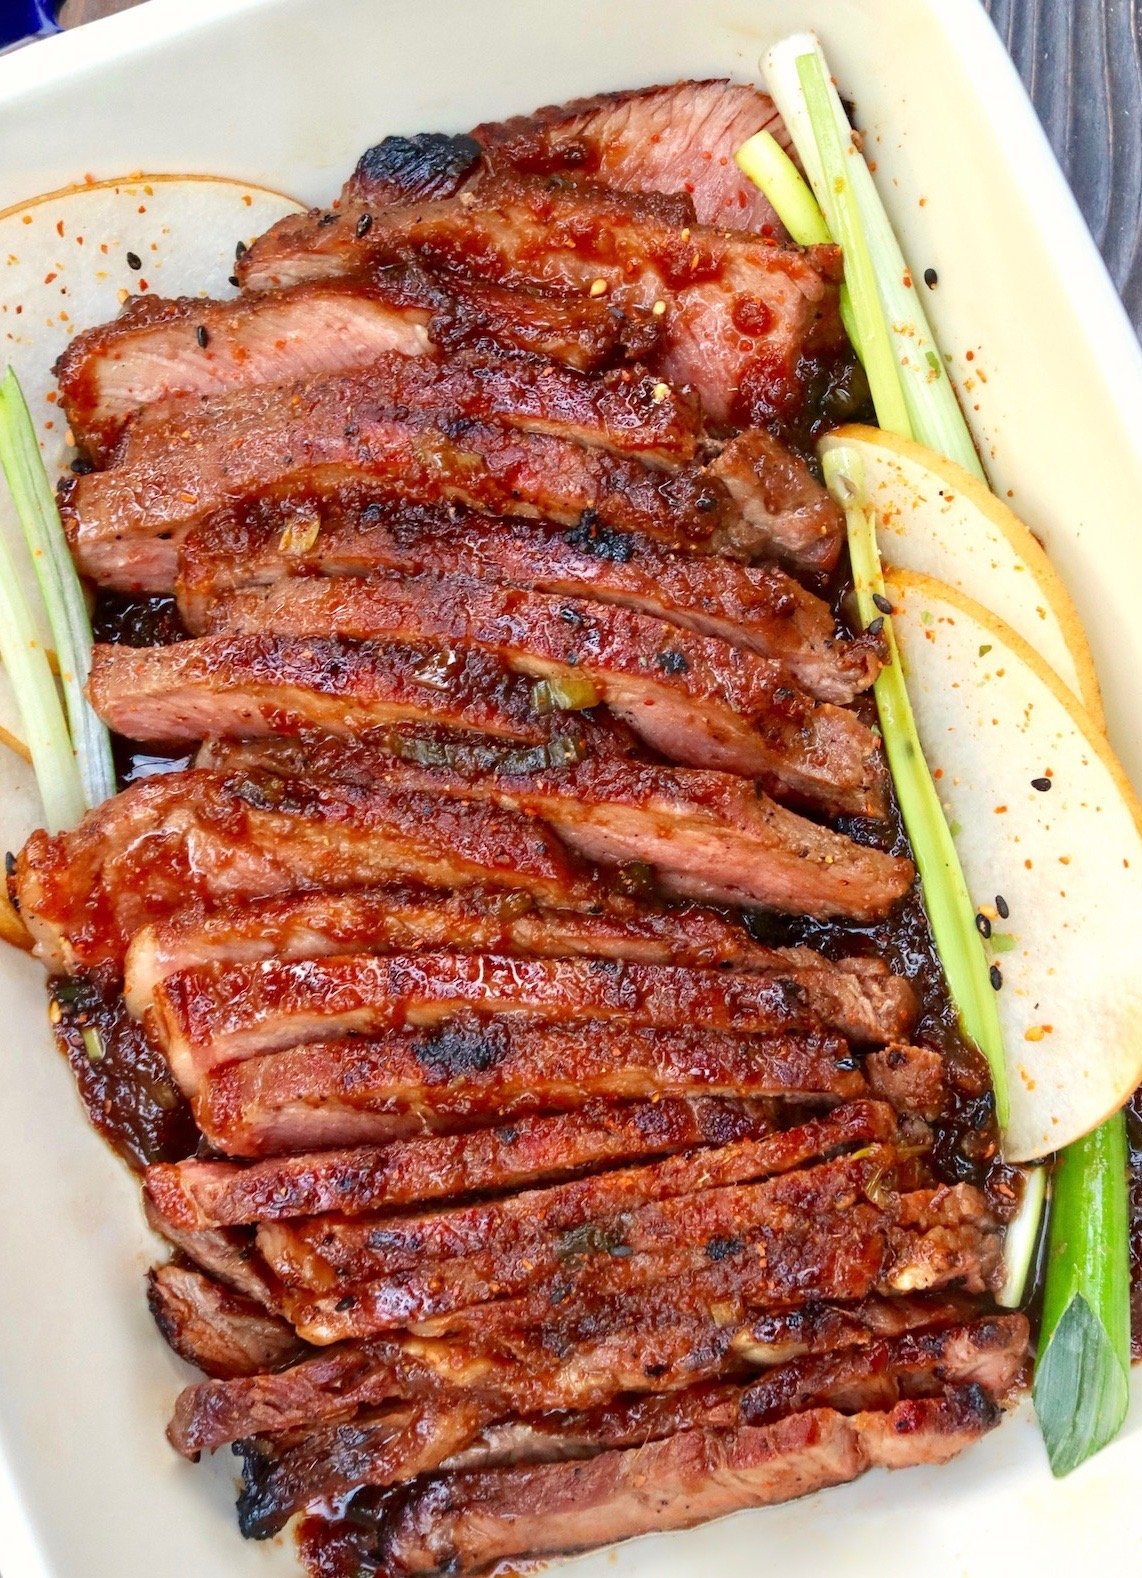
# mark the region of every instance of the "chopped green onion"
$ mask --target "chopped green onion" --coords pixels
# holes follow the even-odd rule
[[[81,1031],[81,1037],[86,1054],[92,1063],[98,1063],[102,1061],[105,1055],[105,1048],[99,1031],[94,1026],[84,1026]]]
[[[787,153],[768,131],[759,131],[738,148],[734,156],[739,168],[765,195],[793,240],[801,246],[829,243],[832,239],[826,220],[810,188]]]
[[[845,251],[846,276],[851,280],[848,249],[838,210],[842,206],[855,214],[862,247],[872,264],[883,313],[893,345],[907,417],[907,427],[878,416],[881,426],[914,438],[984,479],[983,469],[914,283],[865,159],[853,143],[852,131],[815,35],[802,33],[783,40],[769,51],[763,64],[767,86],[781,113],[830,230]],[[843,156],[838,166],[836,156],[838,145]]]
[[[598,704],[600,697],[597,687],[592,680],[585,676],[559,676],[537,681],[531,688],[531,704],[534,711],[542,714],[557,710],[564,711],[576,711],[588,709]]]
[[[1130,1273],[1128,1243],[1128,1165],[1125,1116],[1120,1112],[1060,1154],[1055,1170],[1043,1313],[1033,1392],[1034,1401],[1053,1474],[1061,1478],[1112,1440],[1122,1425],[1128,1407],[1130,1350]]]
[[[116,786],[109,734],[83,692],[91,666],[92,634],[83,591],[69,551],[24,395],[14,370],[9,368],[0,386],[0,459],[36,574],[55,647],[75,758],[86,806],[93,807],[114,794]]]
[[[983,943],[976,928],[975,911],[933,779],[924,758],[900,664],[891,617],[882,614],[874,598],[886,599],[873,517],[865,492],[862,460],[856,451],[840,444],[824,456],[825,479],[833,495],[845,510],[856,598],[863,625],[881,617],[890,660],[878,675],[874,688],[881,730],[896,792],[921,879],[923,896],[938,954],[964,1030],[986,1058],[991,1072],[997,1117],[1001,1129],[1006,1125],[1009,1107],[1006,1064],[998,1014]]]
[[[1004,1259],[1005,1279],[1003,1287],[997,1297],[997,1302],[1006,1307],[1015,1308],[1022,1304],[1030,1271],[1038,1248],[1049,1170],[1045,1165],[1021,1170],[1023,1179],[1023,1194],[1016,1214],[1006,1229],[1004,1241]]]

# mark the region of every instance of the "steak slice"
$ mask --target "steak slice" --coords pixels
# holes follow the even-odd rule
[[[882,816],[886,807],[886,776],[878,740],[853,714],[800,693],[780,664],[625,608],[456,578],[288,578],[265,590],[233,594],[213,610],[212,629],[235,636],[311,637],[327,633],[357,641],[402,641],[419,647],[428,642],[497,659],[513,671],[570,691],[573,704],[588,706],[600,699],[652,747],[673,761],[754,778],[775,794],[837,814]],[[159,648],[156,667],[177,661],[163,655],[182,648]],[[228,729],[224,723],[213,733],[255,733],[255,729]],[[353,715],[335,732],[354,732]]]
[[[813,359],[844,357],[846,342],[837,304],[842,265],[837,247],[792,248],[744,231],[697,225],[675,200],[572,185],[561,178],[481,179],[477,189],[449,199],[372,209],[349,203],[334,222],[323,226],[311,214],[284,218],[263,235],[235,266],[246,288],[266,289],[303,280],[358,274],[413,256],[433,271],[508,285],[517,284],[589,295],[593,287],[624,312],[634,307],[652,311],[661,300],[662,338],[654,366],[666,379],[694,388],[710,421],[745,426],[791,423],[801,414]]]
[[[346,955],[328,959],[194,967],[166,977],[156,988],[147,1019],[186,1095],[195,1094],[206,1072],[222,1064],[299,1044],[350,1035],[373,1036],[407,1025],[433,1028],[460,1011],[514,1015],[554,1024],[619,1021],[627,1025],[683,1030],[691,1024],[738,1033],[783,1034],[834,1028],[863,1042],[882,1043],[902,1039],[916,1017],[916,1001],[906,980],[889,974],[854,974],[821,961],[818,967],[788,965],[778,970],[736,974],[614,960],[514,959],[504,955],[423,954],[415,955]]]
[[[702,225],[731,226],[784,237],[784,231],[766,196],[737,169],[732,157],[741,144],[760,130],[768,130],[788,148],[788,136],[774,102],[751,85],[716,79],[678,83],[628,92],[608,93],[541,108],[536,113],[478,125],[471,134],[492,170],[512,169],[538,175],[583,178],[628,191],[685,193],[693,203],[697,219]]]
[[[710,465],[709,473],[723,483],[741,512],[745,536],[766,552],[798,569],[828,572],[835,569],[845,537],[844,519],[839,509],[809,473],[801,460],[785,449],[759,425],[733,438]]]
[[[228,1379],[277,1370],[300,1360],[306,1348],[287,1323],[268,1313],[261,1305],[237,1293],[195,1269],[174,1261],[152,1268],[148,1274],[148,1304],[160,1332],[175,1353],[213,1378]]]
[[[871,684],[880,668],[875,643],[865,636],[853,641],[839,635],[830,608],[775,565],[748,566],[714,556],[680,556],[655,543],[590,523],[564,531],[518,518],[491,519],[462,510],[417,506],[353,478],[330,472],[320,488],[305,483],[273,489],[209,518],[187,535],[180,552],[177,588],[180,614],[189,631],[205,630],[212,601],[230,592],[274,584],[292,575],[372,575],[382,570],[464,576],[624,606],[782,663],[801,688],[822,700],[845,704]]]
[[[489,885],[524,891],[556,907],[589,908],[605,900],[605,891],[570,860],[560,841],[533,818],[378,786],[292,781],[272,773],[190,771],[166,774],[133,785],[86,815],[77,828],[52,836],[40,829],[24,844],[10,882],[40,957],[58,972],[105,964],[120,967],[132,934],[196,899],[218,903],[319,887],[407,880],[447,889]]]
[[[398,639],[345,639],[338,635],[224,634],[162,646],[95,645],[87,692],[97,713],[110,728],[129,739],[179,746],[196,745],[205,738],[292,734],[307,728],[349,734],[412,723],[427,723],[529,744],[541,744],[553,737],[552,725],[535,709],[528,681],[509,672],[491,649],[441,647],[430,631],[418,645]]]
[[[154,1165],[147,1169],[145,1187],[149,1203],[162,1219],[185,1231],[286,1220],[334,1212],[346,1218],[456,1195],[505,1190],[573,1177],[603,1165],[625,1164],[699,1147],[720,1146],[770,1131],[769,1117],[738,1104],[707,1098],[669,1099],[628,1103],[588,1102],[575,1113],[522,1117],[505,1124],[455,1135],[425,1137],[378,1146],[316,1152],[239,1166],[229,1162],[193,1159],[183,1163]]]
[[[533,352],[585,371],[652,351],[660,329],[655,318],[634,308],[626,313],[600,300],[511,290],[495,284],[468,283],[454,276],[448,283],[410,266],[377,270],[370,278],[312,281],[281,291],[251,294],[226,302],[197,298],[131,297],[117,319],[76,335],[55,365],[62,405],[77,441],[92,459],[107,460],[130,418],[147,405],[188,396],[212,396],[265,384],[290,384],[309,377],[364,369],[388,351],[413,356],[480,346],[494,351],[504,347]]]
[[[479,1572],[514,1558],[566,1554],[653,1531],[683,1528],[744,1508],[771,1505],[851,1480],[873,1466],[893,1468],[948,1460],[999,1422],[999,1410],[980,1387],[968,1386],[931,1398],[904,1401],[889,1411],[844,1415],[829,1409],[810,1410],[761,1427],[744,1426],[730,1431],[690,1430],[625,1451],[605,1452],[586,1461],[477,1471],[424,1480],[385,1517],[382,1539],[384,1559],[392,1574]]]
[[[214,910],[195,903],[135,934],[126,956],[124,994],[131,1011],[140,1018],[159,980],[179,969],[202,963],[239,963],[275,958],[285,961],[342,953],[440,951],[513,954],[528,957],[598,957],[711,968],[764,969],[816,960],[808,950],[771,949],[755,943],[742,923],[691,903],[662,908],[630,899],[616,899],[609,908],[590,913],[537,908],[526,899],[490,890],[441,894],[425,888],[387,888],[342,892],[300,892]]]
[[[851,1148],[889,1142],[896,1137],[895,1115],[884,1105],[857,1101],[795,1128],[642,1165],[623,1166],[605,1173],[473,1204],[443,1205],[427,1211],[344,1220],[336,1213],[311,1220],[260,1222],[257,1235],[259,1252],[286,1286],[322,1290],[418,1271],[446,1272],[445,1262],[485,1255],[510,1257],[491,1276],[507,1292],[521,1260],[530,1280],[540,1275],[545,1254],[553,1263],[595,1253],[612,1253],[621,1238],[633,1249],[643,1207],[684,1196],[692,1206],[705,1191],[725,1189],[803,1167]]]
[[[868,921],[889,913],[909,889],[915,871],[909,860],[860,844],[779,806],[746,781],[732,775],[639,762],[611,751],[590,753],[556,767],[519,770],[518,759],[438,739],[393,737],[387,741],[259,741],[248,745],[220,744],[206,747],[199,760],[238,773],[262,775],[277,771],[296,778],[343,780],[365,796],[382,783],[467,801],[487,802],[545,820],[567,844],[591,861],[636,868],[668,892],[705,902],[768,908],[822,919],[837,916]]]
[[[800,1037],[731,1036],[694,1028],[669,1031],[596,1023],[557,1027],[520,1018],[481,1020],[458,1014],[443,1030],[394,1032],[378,1040],[309,1044],[215,1069],[206,1077],[194,1108],[199,1126],[217,1150],[240,1156],[270,1155],[291,1150],[383,1141],[433,1130],[454,1130],[538,1113],[576,1111],[592,1101],[714,1097],[755,1103],[773,1097],[827,1104],[865,1094],[866,1086],[844,1040],[822,1032]]]

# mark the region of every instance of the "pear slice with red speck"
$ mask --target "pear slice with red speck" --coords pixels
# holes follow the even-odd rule
[[[1082,702],[1100,730],[1105,728],[1099,686],[1085,631],[1069,594],[1039,542],[1015,514],[978,480],[953,462],[908,439],[870,427],[851,425],[833,431],[820,442],[821,454],[843,445],[861,455],[865,495],[876,516],[878,544],[885,563],[939,578],[987,607],[1002,609],[1006,623],[1027,641]]]
[[[956,588],[913,571],[890,569],[885,578],[897,641],[924,754],[935,778],[974,903],[992,925],[988,948],[1007,1058],[1011,1111],[1003,1146],[1006,1158],[1019,1163],[1040,1158],[1082,1136],[1123,1105],[1142,1078],[1142,809],[1102,732],[1038,653],[1006,623]],[[1007,918],[996,914],[996,894],[1006,902]]]
[[[52,483],[71,460],[66,420],[56,403],[53,364],[76,332],[116,318],[127,294],[152,293],[170,297],[186,295],[230,296],[237,243],[246,245],[278,219],[303,207],[294,198],[250,183],[204,175],[137,175],[86,183],[34,197],[0,212],[0,376],[9,363],[20,379]],[[29,562],[20,561],[21,576],[44,645],[50,647],[50,635]],[[0,527],[17,546],[21,535],[7,490],[0,484]],[[11,723],[6,677],[0,681],[0,721]]]

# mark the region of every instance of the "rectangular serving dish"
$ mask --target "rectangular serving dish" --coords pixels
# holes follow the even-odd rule
[[[792,29],[815,25],[865,132],[889,208],[914,268],[939,273],[927,301],[994,482],[1046,543],[1085,617],[1104,683],[1112,736],[1136,782],[1142,781],[1142,530],[1142,356],[1100,261],[1003,49],[974,0],[558,0],[321,0],[151,0],[151,4],[0,60],[0,207],[77,179],[141,170],[228,173],[326,202],[365,146],[388,132],[458,129],[582,93],[709,74],[754,78],[763,46]],[[0,992],[6,1029],[0,1044],[0,1566],[3,1578],[271,1578],[296,1571],[288,1538],[260,1546],[241,1541],[233,1518],[233,1459],[194,1468],[175,1457],[161,1434],[175,1392],[192,1374],[164,1348],[146,1313],[142,1277],[158,1246],[144,1230],[134,1182],[85,1124],[64,1062],[52,1051],[39,965],[0,950]],[[949,1467],[870,1477],[806,1501],[585,1557],[568,1569],[581,1577],[676,1578],[697,1574],[906,1575],[921,1561],[929,1578],[1005,1570],[1131,1572],[1142,1549],[1142,1410],[1136,1407],[1120,1441],[1065,1482],[1053,1482],[1027,1410]],[[0,839],[14,849],[36,822],[36,792],[17,761],[0,754]]]

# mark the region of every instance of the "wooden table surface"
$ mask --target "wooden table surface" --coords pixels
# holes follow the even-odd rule
[[[1137,330],[1142,334],[1142,0],[983,0],[1014,59]],[[68,26],[124,9],[143,0],[66,0],[61,16]]]

